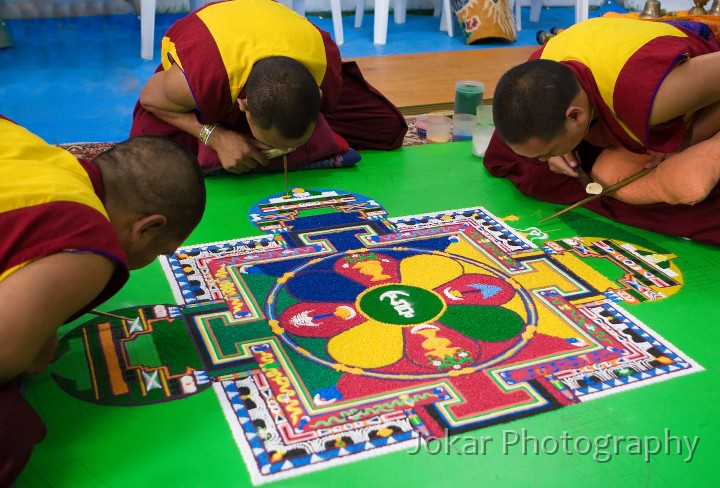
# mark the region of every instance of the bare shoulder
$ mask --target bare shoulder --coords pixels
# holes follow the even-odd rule
[[[177,65],[173,65],[168,71],[160,71],[152,75],[141,91],[140,100],[145,107],[154,107],[159,109],[172,111],[191,110],[195,108],[195,101],[190,88],[183,72]]]
[[[170,69],[164,72],[163,87],[165,95],[172,101],[178,104],[195,107],[195,101],[184,73],[177,64],[173,64]]]
[[[720,51],[689,58],[679,63],[668,74],[659,87],[651,110],[650,125],[662,123],[689,114],[720,101]],[[693,86],[689,91],[688,86]]]

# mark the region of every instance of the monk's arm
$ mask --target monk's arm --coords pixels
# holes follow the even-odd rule
[[[143,88],[140,95],[140,104],[147,110],[165,122],[195,137],[199,136],[202,125],[196,118],[197,107],[191,91],[183,73],[177,65],[173,65],[169,70],[157,72],[151,77]]]
[[[649,125],[657,125],[688,114],[692,114],[704,108],[720,102],[720,51],[691,58],[677,65],[667,76],[659,88],[654,100],[650,115]]]
[[[37,260],[17,270],[0,283],[0,351],[0,385],[13,379],[33,366],[37,357],[53,339],[58,329],[65,321],[84,307],[100,294],[112,275],[115,264],[106,257],[92,253],[75,253],[61,252]]]
[[[177,65],[173,65],[169,70],[155,73],[147,82],[140,95],[140,104],[146,109],[165,122],[195,137],[199,137],[203,126],[196,118],[197,107],[192,93],[183,73]],[[207,145],[216,151],[224,168],[229,171],[239,173],[245,172],[253,169],[259,165],[267,165],[268,159],[250,140],[238,132],[218,125],[206,140]]]

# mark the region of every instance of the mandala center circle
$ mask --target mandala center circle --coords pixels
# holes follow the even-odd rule
[[[446,304],[438,294],[430,290],[410,285],[394,284],[389,284],[370,288],[359,295],[356,302],[358,310],[369,319],[388,324],[403,326],[409,326],[432,322],[440,317],[445,310]]]

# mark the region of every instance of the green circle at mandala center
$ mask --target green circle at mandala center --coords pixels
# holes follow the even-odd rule
[[[432,322],[441,316],[447,306],[440,296],[432,291],[409,285],[393,284],[391,285],[383,285],[366,290],[357,298],[357,307],[367,318],[383,323],[406,326]]]

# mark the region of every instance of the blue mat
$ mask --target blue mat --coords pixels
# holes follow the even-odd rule
[[[50,143],[93,142],[110,142],[124,140],[129,133],[132,111],[141,88],[158,65],[157,47],[154,61],[140,59],[140,27],[137,15],[106,16],[50,19],[8,20],[6,28],[15,46],[0,50],[0,113],[27,127]],[[439,29],[440,19],[431,15],[408,14],[406,24],[389,23],[387,45],[373,45],[373,15],[366,14],[361,28],[354,29],[354,16],[344,17],[344,43],[340,48],[343,58],[367,56],[537,45],[535,35],[538,30],[549,30],[553,27],[569,27],[574,21],[574,8],[543,8],[539,23],[529,23],[529,8],[523,8],[523,29],[514,43],[484,43],[468,46],[458,31],[452,39]],[[156,47],[169,26],[184,14],[158,14],[156,20]],[[332,18],[309,15],[310,19],[329,32],[333,33]],[[589,11],[592,18],[611,10],[625,10],[609,1],[603,7]]]

